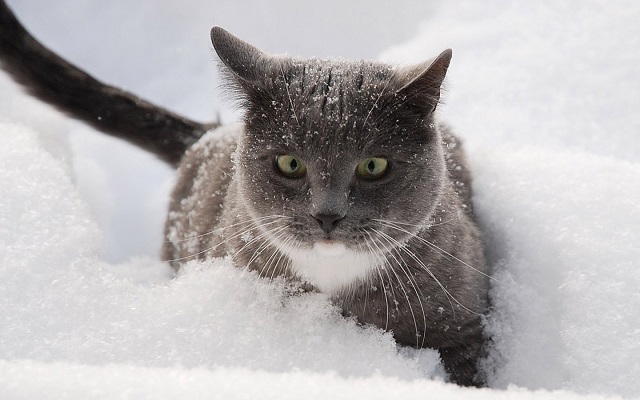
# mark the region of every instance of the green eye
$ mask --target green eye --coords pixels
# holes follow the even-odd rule
[[[388,167],[388,161],[384,158],[375,157],[373,158],[369,158],[362,161],[358,164],[357,169],[358,174],[363,178],[368,179],[378,179],[382,177],[386,171]]]
[[[285,176],[291,178],[298,178],[303,176],[306,171],[306,167],[300,158],[294,155],[280,155],[276,157],[276,165],[280,173]]]

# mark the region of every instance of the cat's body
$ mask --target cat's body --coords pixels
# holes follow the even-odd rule
[[[354,267],[354,260],[338,250],[326,249],[311,250],[301,270],[306,266],[316,282],[321,282],[321,289],[333,295],[332,300],[343,309],[345,315],[356,316],[361,323],[371,324],[392,331],[398,343],[416,347],[438,348],[448,371],[454,375],[457,382],[468,385],[482,381],[472,379],[476,373],[475,363],[484,343],[481,315],[486,311],[488,285],[484,276],[466,265],[485,271],[479,232],[470,221],[470,212],[464,211],[455,187],[467,188],[470,182],[460,175],[459,184],[446,187],[439,207],[421,231],[416,232],[417,237],[408,241],[405,250],[397,250],[384,258],[394,267],[376,270],[361,283],[341,287],[335,276],[343,268]],[[162,255],[177,267],[181,261],[231,255],[237,265],[253,270],[266,277],[285,275],[295,278],[291,268],[294,261],[273,246],[266,244],[265,231],[255,227],[254,220],[246,209],[241,191],[234,179],[232,153],[235,149],[236,138],[242,134],[243,124],[215,130],[198,145],[188,151],[178,171],[178,182],[174,190],[167,226],[167,239]],[[464,174],[460,144],[442,127],[446,143],[452,144],[447,152],[449,170],[454,176]],[[323,267],[329,271],[318,272],[314,264],[318,259],[325,261]],[[266,226],[277,224],[277,219],[267,219]],[[401,224],[396,226],[402,230],[414,228]],[[436,279],[425,270],[421,264],[430,269]],[[398,267],[399,259],[404,261],[403,269]],[[469,247],[475,247],[476,251],[468,252]],[[411,254],[421,258],[419,262]],[[458,264],[451,270],[447,267]],[[203,198],[202,193],[210,195]]]
[[[483,385],[476,363],[484,353],[483,316],[488,306],[488,279],[480,234],[474,222],[470,196],[471,180],[459,142],[446,126],[436,121],[434,113],[451,54],[448,50],[432,61],[412,68],[396,69],[381,63],[294,59],[268,56],[218,27],[212,30],[212,39],[230,86],[246,111],[243,123],[202,133],[211,126],[190,122],[144,102],[131,102],[132,95],[112,90],[61,59],[51,60],[61,77],[52,91],[46,69],[33,60],[56,57],[27,34],[2,2],[0,9],[0,53],[6,70],[38,96],[70,114],[151,151],[178,168],[178,180],[171,199],[163,256],[177,268],[188,260],[230,256],[239,267],[250,269],[265,277],[283,277],[328,294],[347,316],[355,316],[360,322],[391,330],[399,344],[439,349],[446,369],[455,382],[466,385]],[[138,124],[137,114],[158,112],[160,138],[144,132],[136,137],[131,125],[124,134],[117,126],[103,126],[102,112],[112,115],[116,109],[122,121]],[[63,100],[68,87],[92,87],[97,94],[80,107]],[[167,144],[173,128],[181,139]],[[79,76],[85,80],[72,86],[66,81],[78,81]],[[153,123],[148,123],[146,132],[153,132]],[[171,123],[182,120],[179,130]]]

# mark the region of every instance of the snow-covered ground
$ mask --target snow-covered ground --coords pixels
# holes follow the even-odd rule
[[[455,49],[443,115],[465,139],[475,174],[476,203],[495,269],[494,310],[489,323],[496,343],[490,360],[492,389],[464,389],[444,383],[436,352],[398,350],[389,334],[344,320],[322,294],[291,295],[283,283],[269,284],[220,260],[189,264],[174,280],[168,267],[157,260],[164,211],[172,178],[171,171],[148,156],[95,133],[25,96],[4,75],[0,75],[0,183],[4,190],[0,198],[0,399],[49,398],[309,398],[471,398],[575,399],[640,397],[640,119],[640,6],[631,1],[503,2],[363,2],[271,3],[191,0],[173,3],[156,1],[14,0],[8,2],[25,24],[43,42],[97,76],[192,117],[207,121],[219,114],[229,123],[237,114],[222,103],[207,31],[212,24],[220,24],[267,51],[303,55],[379,58],[395,62],[418,62],[448,47]]]

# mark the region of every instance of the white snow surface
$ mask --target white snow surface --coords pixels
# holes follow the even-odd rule
[[[4,190],[0,198],[0,399],[59,398],[63,399],[124,398],[138,399],[261,398],[438,398],[607,399],[640,397],[640,118],[640,6],[631,1],[430,2],[428,13],[401,14],[403,19],[364,18],[363,29],[374,37],[404,25],[384,45],[380,59],[408,63],[422,61],[451,46],[454,55],[441,114],[465,140],[474,173],[475,204],[486,238],[495,278],[492,291],[494,306],[488,328],[496,342],[486,366],[491,371],[490,389],[467,389],[444,383],[437,351],[397,349],[391,335],[343,318],[323,294],[295,294],[282,282],[269,283],[220,259],[188,264],[177,276],[156,257],[172,172],[147,156],[99,135],[30,98],[0,74],[0,182]],[[97,76],[196,118],[208,107],[229,119],[235,114],[220,105],[207,38],[208,24],[239,25],[238,13],[261,13],[258,6],[226,13],[230,24],[222,17],[206,18],[227,3],[189,0],[177,7],[151,2],[50,1],[8,1],[35,35]],[[302,55],[313,55],[315,42],[328,56],[326,40],[314,29],[274,34],[280,42],[268,42],[264,24],[254,26],[248,16],[245,38],[275,52],[286,52],[288,44]],[[339,56],[377,57],[359,52],[352,24],[343,15],[328,26]],[[285,1],[274,4],[269,16],[281,30],[316,9],[294,9]],[[187,41],[197,30],[205,38],[196,45]],[[185,75],[185,87],[202,93],[177,92]],[[378,2],[363,2],[371,17]],[[419,28],[407,37],[408,25]]]

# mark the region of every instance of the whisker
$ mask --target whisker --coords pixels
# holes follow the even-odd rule
[[[260,275],[266,278],[269,276],[269,271],[273,270],[271,277],[269,280],[273,280],[273,275],[277,267],[277,261],[275,264],[274,261],[276,260],[276,256],[280,255],[281,259],[282,253],[279,248],[272,243],[270,243],[271,247],[273,250],[268,258],[265,262],[263,268],[260,269]],[[280,232],[274,238],[275,240],[279,240],[287,234],[284,230]],[[287,237],[283,242],[283,243],[290,239]]]
[[[423,243],[428,245],[435,249],[441,253],[459,262],[465,266],[484,276],[497,282],[502,284],[506,284],[505,283],[472,266],[466,262],[453,255],[431,242],[413,233],[406,230],[401,227],[395,226],[394,223],[390,223],[386,221],[380,220],[375,220],[386,226],[399,231],[407,234]]]
[[[419,338],[417,321],[411,303],[409,296],[405,288],[403,283],[393,267],[387,258],[385,256],[385,261],[386,261],[391,271],[394,275],[404,295],[404,299],[405,299],[410,311],[414,325],[416,337],[416,345],[418,345]],[[369,232],[367,232],[370,238],[372,243],[382,252],[378,244],[373,238]],[[382,247],[385,245],[381,243]]]
[[[255,250],[245,266],[247,268],[270,246],[274,246],[268,238],[267,240],[263,240]],[[286,226],[280,226],[265,232],[265,235],[269,234],[270,235],[274,235],[277,237],[282,232],[286,230]],[[236,254],[242,250],[241,248]]]
[[[467,307],[454,297],[437,278],[433,273],[413,252],[408,249],[395,239],[385,233],[381,232],[386,237],[390,240],[398,244],[398,248],[405,252],[410,257],[416,261],[420,267],[426,271],[434,280],[448,297],[450,304],[455,316],[455,309],[450,301],[452,300],[461,307],[465,310],[475,315],[482,316],[482,314],[473,311]]]
[[[206,146],[202,146],[201,149],[202,153],[207,160],[207,162],[211,164],[226,176],[230,176],[230,174],[229,174],[221,168],[211,159],[207,153],[208,148]]]
[[[265,249],[271,247],[273,251],[269,257],[264,263],[263,267],[259,268],[259,276],[267,278],[268,274],[271,269],[273,261],[276,255],[280,254],[279,260],[284,254],[271,241],[267,240],[263,243],[267,243]],[[286,230],[284,229],[279,231],[277,235],[275,235],[275,239],[278,240],[282,237],[286,235]],[[253,294],[257,291],[259,280],[256,280],[253,286]],[[275,273],[278,262],[273,266],[273,271],[271,276],[269,280],[273,281],[273,274]],[[286,238],[285,241],[290,239]]]
[[[427,319],[424,305],[422,301],[423,295],[420,289],[420,286],[416,280],[416,278],[412,276],[408,265],[402,256],[398,248],[396,248],[386,235],[382,235],[377,230],[373,229],[380,237],[380,238],[385,240],[389,244],[389,248],[381,242],[381,243],[393,258],[396,262],[407,278],[412,287],[413,288],[419,303],[423,319],[423,329],[422,342],[419,347],[423,347],[426,336]],[[400,259],[396,258],[395,253]]]
[[[396,248],[403,251],[410,257],[417,262],[421,269],[427,272],[443,291],[445,294],[449,302],[453,312],[455,315],[455,309],[451,300],[452,299],[456,300],[432,272],[413,252],[409,250],[403,245],[395,239],[388,235],[380,231],[379,234],[383,235],[393,242],[397,244]]]
[[[279,222],[279,220],[268,222],[260,225],[258,221],[255,221],[250,225],[243,230],[229,237],[214,245],[192,254],[186,256],[165,260],[161,260],[168,262],[181,261],[189,259],[193,259],[203,254],[215,249],[233,239],[243,235],[247,233],[247,232],[260,226],[264,226]]]
[[[389,312],[389,301],[385,285],[385,281],[380,270],[380,266],[376,262],[375,267],[376,273],[378,274],[380,281],[379,281],[382,288],[385,301],[386,311],[386,317],[385,326],[384,330],[388,330],[390,313]],[[368,242],[367,238],[365,236],[365,244],[369,250],[370,254],[375,254],[373,249]],[[364,229],[360,229],[359,232],[367,233]]]
[[[266,262],[267,266],[263,271],[262,276],[267,277],[272,280],[281,273],[276,274],[282,258],[286,256],[286,253],[273,243],[271,243],[274,249],[274,251]],[[280,241],[280,246],[285,247],[285,248],[289,246],[289,243],[294,241],[295,237],[291,234],[285,231],[282,231],[279,235],[275,237],[275,240]],[[285,237],[285,240],[281,240],[282,237]],[[269,276],[269,272],[271,269],[271,275]],[[276,259],[276,255],[278,258]]]
[[[448,219],[444,220],[440,220],[440,221],[436,223],[434,222],[429,224],[428,226],[429,228],[436,227],[448,224],[449,223],[456,220],[460,220],[461,216],[461,214],[460,212],[456,212],[456,215]]]
[[[377,222],[386,223],[390,223],[405,226],[417,228],[420,230],[439,226],[444,225],[450,222],[455,220],[459,220],[461,216],[461,212],[456,212],[454,217],[445,220],[441,220],[436,223],[434,218],[433,222],[415,224],[397,221],[378,219],[373,218],[370,220]]]
[[[269,215],[261,217],[249,219],[229,225],[224,226],[204,233],[199,235],[187,238],[173,240],[165,239],[164,243],[178,243],[192,240],[197,239],[217,233],[225,230],[230,228],[249,223],[255,224],[261,221],[274,218],[288,218],[288,217],[277,215]]]
[[[281,261],[284,256],[285,258],[285,253],[282,251],[277,250],[280,253],[278,258],[275,263],[270,277],[268,278],[272,281],[276,275],[276,271],[277,271]],[[290,235],[288,238],[283,241],[283,246],[285,247],[289,246],[289,242],[293,241],[293,235]]]
[[[285,87],[289,102],[291,106],[294,118],[296,120],[297,124],[299,127],[301,126],[297,116],[293,101],[290,93],[288,81],[287,83],[282,63],[280,63],[280,67],[281,73]]]
[[[362,315],[364,315],[366,311],[369,294],[369,289],[370,291],[371,284],[367,281],[364,286],[365,290],[365,298],[362,310]]]
[[[389,84],[392,80],[392,77],[390,76],[385,83],[384,87],[378,95],[374,103],[371,108],[367,114],[363,123],[363,127],[367,125],[366,124],[370,116],[373,111],[377,106],[379,101],[385,92],[385,91]]]
[[[294,253],[301,247],[301,243],[297,241],[293,235],[289,235],[291,236],[282,244],[286,247],[289,247],[289,253]],[[286,268],[292,269],[292,262],[293,264],[292,258],[286,257],[286,253],[282,252],[277,262],[277,266],[279,263],[283,256],[287,263],[281,270],[282,272]],[[276,273],[274,268],[271,279],[273,279],[273,273]],[[290,247],[290,243],[293,243],[293,247]]]
[[[259,256],[261,254],[269,248],[273,248],[273,252],[267,261],[263,265],[258,267],[257,269],[259,276],[266,277],[271,260],[279,251],[278,247],[268,238],[261,242],[248,261],[242,268],[245,271],[250,271],[250,266]],[[234,258],[249,245],[254,242],[261,239],[266,236],[273,235],[273,240],[278,240],[286,234],[287,225],[282,225],[268,230],[257,236],[248,242],[231,257]],[[253,287],[252,293],[257,292],[258,281],[256,281]],[[280,221],[288,219],[287,217],[283,217]],[[271,280],[273,280],[273,276],[272,274]],[[275,266],[274,271],[275,273]]]
[[[424,306],[422,302],[421,295],[417,286],[417,284],[411,277],[410,273],[405,267],[406,262],[400,262],[389,248],[384,243],[380,242],[380,244],[386,251],[396,262],[398,266],[407,278],[415,293],[420,307],[423,319],[423,327],[426,327],[426,316]],[[399,283],[404,294],[411,313],[414,324],[416,339],[416,347],[420,346],[419,340],[420,340],[419,330],[415,314],[413,310],[409,296],[398,274],[396,274],[395,270],[392,266],[391,268]],[[392,245],[392,243],[375,229],[371,229],[381,237],[385,239],[388,243]],[[369,233],[372,240],[377,247],[377,244]],[[423,331],[423,342],[425,335]],[[400,258],[402,259],[401,255],[399,254]]]
[[[284,229],[286,229],[286,226],[278,226],[276,227],[265,231],[253,237],[248,241],[238,250],[231,256],[233,260],[240,252],[241,252],[250,245],[259,240],[271,234],[274,230],[278,230],[278,232]],[[263,227],[268,224],[270,224],[280,222],[280,220],[276,220],[278,221],[273,221],[270,223],[265,224],[261,225]],[[244,234],[245,232],[241,233]]]

